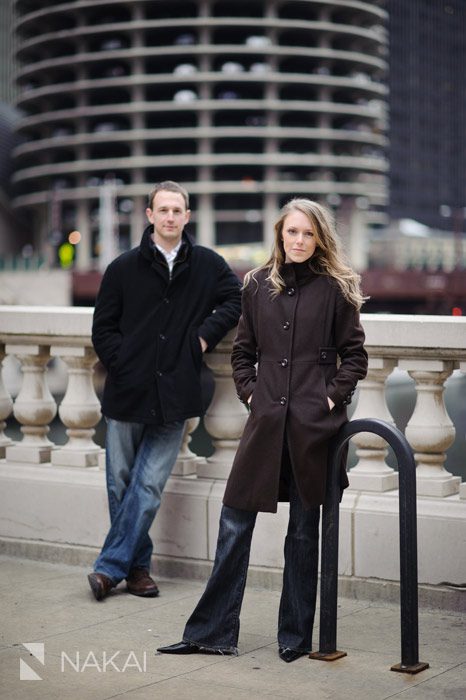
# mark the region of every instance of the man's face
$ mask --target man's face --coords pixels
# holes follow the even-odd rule
[[[153,198],[152,208],[146,208],[146,214],[149,221],[154,226],[153,239],[155,243],[160,245],[165,249],[169,250],[175,247],[181,239],[183,228],[188,223],[190,216],[190,210],[186,209],[184,198],[180,193],[163,190],[159,190]]]

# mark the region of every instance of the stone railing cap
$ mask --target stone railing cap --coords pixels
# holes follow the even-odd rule
[[[35,307],[17,306],[0,306],[0,336],[10,335],[23,336],[37,335],[44,336],[57,336],[90,337],[92,324],[93,307],[65,307],[39,306]]]
[[[421,348],[466,350],[466,317],[396,314],[366,314],[361,314],[361,320],[366,333],[366,346],[370,346],[398,348]]]

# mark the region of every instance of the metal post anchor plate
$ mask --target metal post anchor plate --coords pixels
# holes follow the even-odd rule
[[[390,670],[393,671],[403,673],[416,674],[429,668],[429,664],[424,662],[419,662],[412,665],[406,665],[401,663],[393,665]]]

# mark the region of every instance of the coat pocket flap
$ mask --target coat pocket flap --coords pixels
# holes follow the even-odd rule
[[[336,347],[320,347],[319,350],[318,364],[336,364],[337,360],[337,351]]]

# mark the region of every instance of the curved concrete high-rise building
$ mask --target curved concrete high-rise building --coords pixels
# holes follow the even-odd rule
[[[383,1],[329,0],[80,0],[70,1],[16,0],[20,94],[16,104],[24,112],[18,128],[24,141],[15,151],[15,205],[31,211],[43,241],[56,239],[76,228],[83,234],[78,250],[78,268],[90,267],[97,251],[99,206],[102,184],[111,181],[116,188],[121,247],[138,242],[144,223],[145,198],[155,181],[174,179],[182,182],[193,196],[193,232],[201,243],[212,245],[272,240],[272,223],[281,204],[292,195],[300,194],[323,200],[343,211],[366,206],[366,215],[374,224],[382,220],[386,199],[385,118],[386,14]]]

